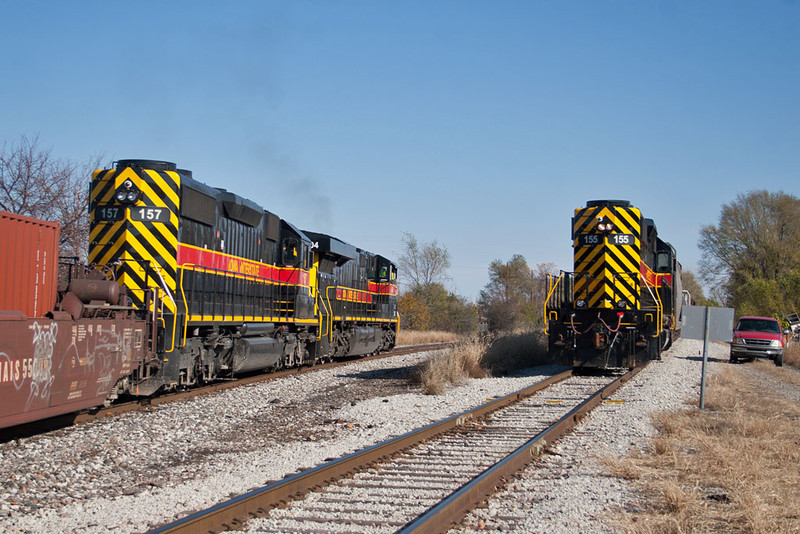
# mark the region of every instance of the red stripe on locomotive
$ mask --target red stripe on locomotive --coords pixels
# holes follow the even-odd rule
[[[664,282],[670,287],[672,287],[672,274],[668,273],[656,273],[649,268],[644,262],[640,262],[640,272],[644,280],[651,286],[659,287]]]
[[[309,286],[310,277],[309,272],[296,268],[278,267],[253,261],[243,258],[205,249],[201,249],[178,243],[177,262],[179,266],[190,265],[229,272],[261,279],[269,282],[291,284]]]

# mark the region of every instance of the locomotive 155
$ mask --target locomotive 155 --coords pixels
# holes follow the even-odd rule
[[[614,367],[634,367],[652,359],[659,359],[662,352],[679,333],[682,300],[681,281],[681,266],[671,245],[659,238],[654,221],[642,217],[640,210],[621,200],[588,201],[586,207],[576,209],[572,221],[572,234],[574,253],[574,271],[547,278],[547,297],[544,313],[549,352],[560,363],[577,367],[605,368]]]

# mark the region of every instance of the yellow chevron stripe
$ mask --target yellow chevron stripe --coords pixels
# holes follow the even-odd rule
[[[638,264],[635,264],[625,256],[621,254],[617,254],[617,249],[622,249],[629,253],[630,256],[638,259],[638,253],[630,246],[624,245],[616,246],[610,245],[607,250],[606,259],[613,259],[618,264],[619,272],[638,272]]]
[[[172,267],[173,271],[177,266],[177,259],[174,252],[170,252],[165,249],[161,241],[152,236],[152,223],[145,223],[138,221],[130,221],[131,225],[139,232],[140,236],[146,240],[158,253],[162,262],[155,263],[163,263]],[[173,246],[177,251],[177,237],[173,234],[168,234],[164,236],[169,245]],[[138,240],[134,241],[140,245],[137,248],[144,258],[151,258],[151,254],[141,246],[140,242]],[[133,240],[133,233],[130,238]]]
[[[93,259],[94,262],[100,264],[107,264],[113,261],[118,256],[119,252],[125,241],[128,230],[122,233],[119,239],[109,247],[107,251],[105,256],[98,258]],[[118,224],[122,224],[122,220],[121,222]],[[98,251],[95,253],[99,253],[99,249]]]
[[[618,217],[625,220],[627,225],[631,230],[627,233],[632,233],[639,236],[641,232],[641,214],[639,209],[635,208],[620,208],[618,211]]]
[[[130,167],[128,167],[118,174],[111,173],[108,177],[110,179],[113,175],[114,179],[114,189],[119,188],[123,184],[126,179],[130,179],[135,185],[139,186],[140,179],[137,173]]]
[[[180,186],[179,174],[170,171],[166,173],[169,177],[173,179],[173,183],[167,183],[158,172],[151,170],[145,170],[148,176],[162,189],[161,193],[165,194],[171,201],[171,202],[177,206],[179,205],[179,199],[177,190]],[[145,180],[142,180],[142,186],[146,187],[152,195],[158,196],[159,207],[164,204],[159,203],[164,201],[152,189],[149,184],[147,184]]]
[[[100,234],[107,234],[112,235],[118,231],[120,226],[124,224],[124,221],[116,221],[112,222],[111,221],[103,223],[98,223],[92,226],[90,234],[90,242],[100,241]]]
[[[166,261],[162,263],[157,262],[146,250],[136,236],[131,233],[128,237],[127,242],[131,247],[139,256],[139,258],[145,260],[150,263],[159,266],[166,264],[176,270],[176,264],[173,258],[173,262]],[[168,288],[174,293],[176,285],[175,279],[162,269],[160,269],[161,275],[163,276]],[[158,287],[157,285],[153,285],[150,287]]]

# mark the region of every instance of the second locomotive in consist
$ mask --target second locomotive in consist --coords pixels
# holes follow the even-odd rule
[[[343,356],[367,354],[393,348],[398,327],[396,266],[385,257],[359,249],[327,234],[304,232],[250,200],[194,180],[191,173],[168,162],[144,160],[120,160],[113,169],[95,171],[91,184],[89,261],[106,269],[109,276],[124,286],[134,306],[152,315],[151,353],[118,387],[119,393],[145,395],[227,377],[243,372],[306,364]]]
[[[548,277],[547,298],[545,306],[545,329],[548,336],[549,353],[561,363],[578,367],[604,368],[615,367],[634,367],[652,359],[659,359],[662,351],[680,331],[680,314],[682,302],[681,269],[673,247],[659,237],[653,220],[642,217],[640,210],[621,200],[588,201],[586,207],[576,209],[572,222],[572,235],[574,251],[574,272],[563,272],[557,277]]]

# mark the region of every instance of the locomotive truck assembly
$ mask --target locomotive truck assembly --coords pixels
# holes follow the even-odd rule
[[[276,369],[389,350],[394,346],[398,327],[396,265],[387,258],[356,247],[327,234],[301,230],[252,201],[195,180],[190,171],[178,169],[174,163],[148,160],[120,160],[113,168],[93,172],[89,208],[90,229],[89,270],[71,264],[55,288],[58,225],[3,213],[2,274],[8,287],[19,285],[19,299],[6,290],[0,305],[0,394],[5,401],[0,409],[0,428],[97,406],[120,395],[143,396],[228,378],[250,371]],[[29,233],[49,237],[27,244],[27,255],[15,250],[10,236],[29,225],[37,228]],[[12,279],[14,271],[32,271],[32,277]],[[35,298],[36,307],[19,302]]]
[[[549,354],[561,363],[577,367],[596,368],[635,367],[653,359],[660,359],[661,351],[667,348],[680,331],[680,315],[683,298],[681,287],[681,266],[671,245],[660,238],[653,220],[642,217],[640,210],[624,200],[598,200],[587,202],[585,207],[576,209],[572,221],[572,236],[574,252],[574,271],[547,277],[547,296],[544,312]]]

